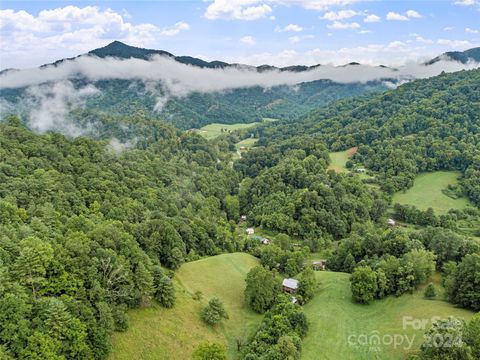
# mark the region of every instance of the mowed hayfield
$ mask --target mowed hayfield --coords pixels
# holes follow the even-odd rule
[[[201,291],[203,295],[203,302],[207,303],[209,299],[215,296],[219,298],[224,304],[229,316],[218,328],[228,342],[229,353],[232,355],[236,352],[237,339],[243,342],[255,331],[261,320],[262,316],[252,311],[244,302],[245,278],[250,269],[259,264],[258,260],[254,257],[248,254],[242,253],[234,253],[232,254],[225,254],[200,260],[183,265],[177,273],[177,277],[185,289],[193,294],[197,291]]]
[[[258,264],[258,260],[249,254],[238,253],[215,256],[184,264],[177,272],[175,276],[177,295],[177,303],[173,309],[165,309],[157,305],[153,307],[129,311],[130,325],[129,330],[124,333],[115,333],[112,338],[113,348],[111,359],[119,360],[136,359],[190,359],[193,351],[201,343],[207,341],[215,341],[224,344],[228,347],[230,358],[234,358],[237,338],[243,341],[254,331],[260,322],[262,317],[249,309],[244,304],[245,277],[249,270]],[[216,296],[222,300],[229,315],[229,319],[214,327],[206,326],[200,318],[200,311],[212,296]],[[202,300],[194,300],[193,296],[196,291],[200,291],[202,295]]]
[[[364,305],[354,303],[351,298],[349,274],[329,272],[316,272],[316,277],[320,285],[316,295],[304,308],[310,325],[308,334],[303,343],[302,352],[302,359],[309,360],[335,360],[339,359],[346,360],[351,359],[358,360],[377,359],[388,360],[405,359],[407,355],[418,350],[423,340],[424,329],[416,329],[409,325],[408,320],[419,319],[425,319],[427,330],[431,324],[431,319],[436,316],[443,318],[451,315],[468,320],[473,316],[473,312],[455,307],[451,304],[442,300],[427,300],[423,298],[423,288],[412,294],[407,294],[400,297],[390,297]],[[373,335],[379,335],[384,343],[377,346],[363,345],[364,335],[368,338]],[[403,338],[403,343],[395,347],[389,340],[396,335],[398,344]],[[406,337],[413,343],[412,347],[408,349]],[[404,328],[404,319],[407,326]],[[435,277],[437,284],[439,279]]]
[[[334,170],[338,173],[343,172],[347,172],[348,170],[345,165],[348,160],[348,159],[359,149],[356,147],[348,149],[347,151],[333,152],[329,154],[331,162],[328,168]]]
[[[458,182],[457,178],[460,176],[460,172],[452,171],[438,171],[434,172],[420,174],[415,178],[413,187],[403,192],[399,192],[394,195],[392,201],[393,204],[397,203],[413,205],[422,210],[426,210],[431,207],[437,214],[443,214],[447,213],[449,209],[462,209],[470,204],[467,198],[454,199],[449,197],[442,192],[450,184],[454,185]]]
[[[208,140],[213,139],[221,135],[226,132],[229,132],[242,129],[250,128],[255,126],[259,124],[259,122],[255,122],[253,123],[246,123],[226,124],[214,123],[204,126],[198,130],[199,134]]]

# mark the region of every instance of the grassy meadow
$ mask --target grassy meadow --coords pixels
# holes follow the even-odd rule
[[[126,333],[115,333],[112,339],[113,345],[112,360],[143,359],[189,359],[196,346],[205,341],[214,341],[222,343],[228,346],[230,358],[235,354],[237,338],[245,341],[247,337],[258,325],[262,317],[244,306],[244,299],[245,277],[249,270],[258,264],[258,260],[250,255],[242,253],[234,253],[215,256],[184,264],[177,272],[175,278],[177,293],[177,303],[173,309],[165,309],[157,305],[150,308],[137,309],[129,311],[130,327]],[[214,327],[206,326],[200,318],[200,310],[215,295],[222,300],[229,315],[229,319],[224,320],[220,325]],[[202,291],[202,300],[193,300],[193,294],[197,291]]]
[[[328,168],[334,170],[338,173],[344,172],[348,172],[349,171],[346,167],[346,163],[349,159],[351,157],[357,152],[358,148],[357,147],[353,147],[343,151],[337,152],[333,152],[329,153],[329,155],[331,162]]]
[[[351,298],[349,274],[329,272],[316,272],[316,276],[319,283],[319,289],[312,301],[303,307],[310,324],[309,332],[303,343],[302,352],[302,359],[309,360],[323,359],[325,360],[348,359],[362,360],[379,359],[386,360],[404,359],[406,355],[418,349],[423,340],[424,329],[417,330],[410,326],[403,328],[403,317],[411,317],[415,319],[428,319],[427,330],[431,324],[430,319],[435,316],[446,317],[452,315],[468,320],[474,313],[457,307],[439,298],[435,300],[427,300],[423,298],[423,288],[412,294],[407,294],[400,297],[390,297],[364,305],[354,303]],[[395,348],[394,345],[381,345],[377,347],[366,345],[359,345],[358,336],[363,334],[368,336],[376,334],[382,337],[389,334],[403,336],[404,344]],[[405,349],[406,340],[405,335],[413,342],[412,349]],[[349,335],[352,344],[348,343]]]
[[[191,354],[200,343],[207,341],[213,341],[226,344],[224,336],[217,330],[205,325],[199,316],[202,306],[201,302],[195,301],[187,291],[177,286],[177,301],[174,308],[166,309],[158,305],[147,308],[133,309],[128,312],[129,320],[129,329],[123,333],[115,332],[112,337],[112,352],[110,356],[110,360],[126,360],[137,359],[141,360],[162,359],[182,360],[191,358]]]
[[[449,209],[462,209],[470,204],[468,198],[462,198],[454,199],[449,197],[442,192],[450,184],[454,185],[458,182],[457,178],[460,176],[460,172],[450,171],[438,171],[434,172],[420,174],[415,178],[413,187],[403,192],[399,192],[393,196],[392,203],[396,203],[413,205],[422,210],[426,210],[431,207],[438,214],[443,214],[447,213]]]
[[[256,138],[247,138],[235,144],[235,146],[238,152],[240,149],[240,147],[245,147],[248,149],[249,149],[255,145],[255,143],[259,140]]]
[[[331,162],[328,168],[334,170],[338,173],[342,172],[346,172],[348,171],[345,165],[349,158],[347,151],[342,151],[338,152],[333,152],[329,154],[331,161]]]
[[[259,124],[259,122],[255,122],[253,123],[246,123],[226,124],[214,123],[204,126],[198,130],[200,135],[209,140],[213,139],[221,135],[226,132],[231,132],[237,130],[250,128],[255,126]]]

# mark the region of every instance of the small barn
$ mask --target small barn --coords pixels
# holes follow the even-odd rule
[[[313,270],[324,270],[326,269],[326,265],[327,261],[326,259],[321,259],[317,260],[313,260],[312,262],[312,266]]]
[[[254,228],[250,227],[251,228],[247,228],[246,231],[247,235],[253,235],[255,233]]]
[[[242,151],[247,151],[248,149],[248,148],[244,146],[240,146],[239,150]]]
[[[283,289],[286,292],[291,294],[296,292],[298,288],[298,280],[290,278],[285,278],[282,283]]]
[[[387,224],[390,226],[394,226],[396,225],[396,221],[393,219],[389,218],[387,221]]]

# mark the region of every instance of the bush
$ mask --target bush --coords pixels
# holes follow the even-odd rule
[[[433,283],[430,282],[425,289],[424,293],[424,297],[428,299],[433,299],[437,296],[437,292],[435,287]]]
[[[197,347],[193,354],[193,358],[196,360],[225,360],[227,359],[225,346],[217,343],[203,343]]]
[[[155,295],[156,300],[164,307],[168,308],[172,308],[174,306],[176,298],[175,291],[172,280],[165,276],[161,278],[158,284]]]
[[[223,319],[228,319],[228,315],[222,303],[218,298],[214,297],[209,302],[201,311],[201,317],[203,321],[209,325],[215,325],[219,323]]]
[[[375,272],[371,268],[367,266],[360,266],[355,269],[351,277],[351,288],[352,294],[354,301],[361,303],[368,303],[373,300],[377,292],[377,281]]]

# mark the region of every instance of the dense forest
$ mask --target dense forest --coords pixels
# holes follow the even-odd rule
[[[286,120],[260,125],[253,130],[260,139],[255,147],[232,163],[232,148],[246,133],[225,134],[209,142],[194,132],[184,132],[139,110],[128,116],[80,109],[73,115],[80,126],[94,121],[99,125],[97,139],[82,137],[71,139],[55,132],[40,135],[31,132],[17,116],[7,116],[0,124],[0,357],[28,359],[105,359],[109,353],[111,331],[124,331],[128,328],[127,310],[157,301],[164,307],[176,306],[172,276],[182,263],[225,252],[246,251],[260,258],[260,265],[247,275],[246,301],[253,310],[265,314],[260,326],[239,354],[246,359],[276,359],[288,354],[297,359],[309,324],[303,312],[279,291],[278,275],[293,276],[301,274],[299,303],[307,302],[313,295],[310,269],[305,266],[309,252],[326,252],[329,270],[352,273],[351,284],[353,299],[361,303],[413,291],[439,270],[450,302],[475,311],[480,310],[480,246],[478,240],[458,231],[457,220],[480,217],[477,207],[441,215],[391,203],[391,193],[411,187],[417,173],[438,170],[459,170],[462,174],[459,190],[480,206],[480,70],[441,75],[431,79],[414,81],[384,93],[337,101],[295,120]],[[369,173],[368,178],[328,170],[329,152],[358,147],[347,167],[365,166]],[[264,248],[238,231],[239,216],[245,215],[247,224],[279,233],[279,243]],[[406,223],[405,227],[390,228],[386,221],[390,215]],[[222,307],[214,300],[203,316],[210,322],[212,311]],[[179,122],[180,127],[199,125],[194,116],[184,115],[193,123]],[[236,95],[228,93],[221,95],[233,103]],[[248,96],[255,97],[255,89],[247,89]],[[320,105],[309,98],[311,107]]]
[[[198,128],[208,124],[217,122],[230,124],[259,122],[264,118],[293,119],[305,114],[314,109],[340,99],[386,89],[381,81],[373,81],[365,84],[361,83],[349,83],[345,84],[335,83],[329,80],[320,80],[299,84],[295,87],[284,85],[272,87],[268,89],[258,86],[234,89],[228,91],[207,93],[194,92],[184,96],[172,96],[159,84],[148,84],[142,81],[113,79],[97,81],[92,83],[100,92],[95,96],[89,97],[86,102],[84,108],[96,116],[113,115],[123,116],[139,112],[146,113],[148,117],[169,123],[181,129]],[[9,108],[15,108],[21,116],[28,114],[32,108],[32,103],[29,99],[28,88],[18,89],[0,89],[0,98],[10,103]],[[87,80],[81,78],[72,81],[74,87],[78,89],[89,84]]]
[[[2,278],[0,290],[1,323],[0,327],[3,355],[15,358],[30,358],[34,353],[39,358],[105,358],[109,351],[109,331],[125,329],[125,312],[127,308],[150,302],[153,296],[162,299],[163,292],[169,292],[165,277],[171,276],[165,269],[176,269],[185,261],[208,255],[242,250],[241,240],[236,237],[223,212],[225,197],[236,191],[237,177],[231,168],[217,164],[216,153],[197,135],[188,133],[182,134],[165,126],[162,139],[158,139],[144,150],[131,150],[121,154],[108,147],[108,142],[99,142],[85,138],[70,140],[59,134],[36,135],[24,128],[16,118],[9,118],[6,123],[0,125],[1,193],[0,208],[1,217],[0,259]]]

